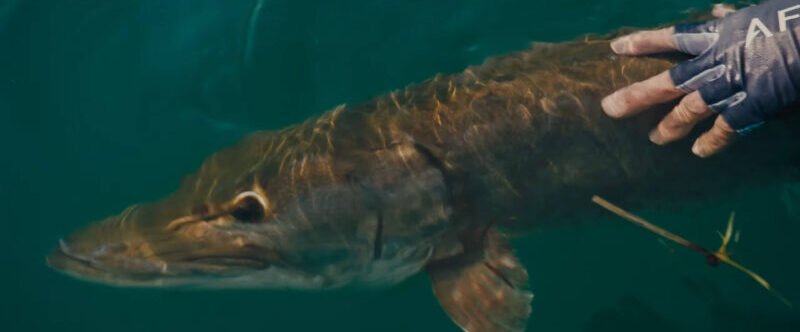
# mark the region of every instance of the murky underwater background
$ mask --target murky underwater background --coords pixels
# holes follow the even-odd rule
[[[650,26],[683,18],[685,8],[710,6],[708,1],[576,0],[552,1],[516,0],[405,1],[193,0],[72,0],[0,0],[0,226],[0,282],[0,330],[18,331],[457,331],[434,299],[424,274],[391,289],[316,293],[259,290],[201,291],[114,288],[74,280],[46,268],[43,257],[68,230],[120,211],[132,203],[160,198],[175,189],[182,175],[195,171],[203,158],[254,130],[281,128],[342,103],[354,103],[439,73],[456,72],[491,55],[525,48],[529,41],[562,41],[588,32],[603,33],[624,25]],[[652,235],[606,213],[603,219],[537,229],[513,242],[530,272],[535,295],[529,331],[800,331],[800,309],[789,309],[742,274],[728,267],[708,267],[701,256],[662,242]],[[714,249],[720,243],[714,231],[723,229],[729,212],[736,210],[741,241],[733,245],[734,257],[762,274],[790,300],[800,307],[800,242],[800,186],[799,182],[758,188],[724,197],[710,206],[687,205],[679,209],[636,211],[652,221]]]

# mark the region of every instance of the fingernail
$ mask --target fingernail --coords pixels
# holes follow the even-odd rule
[[[696,155],[702,158],[707,157],[707,153],[706,152],[701,146],[699,143],[699,141],[695,141],[695,142],[692,147],[692,152]]]
[[[603,98],[601,102],[601,106],[604,111],[607,115],[611,117],[618,118],[622,116],[623,109],[622,108],[617,101],[617,93],[615,92]]]
[[[663,145],[664,143],[664,139],[657,127],[649,133],[649,140],[655,144],[659,145]]]
[[[627,46],[629,38],[625,37],[621,37],[611,42],[610,46],[613,51],[618,54],[624,54],[626,49],[628,48]]]

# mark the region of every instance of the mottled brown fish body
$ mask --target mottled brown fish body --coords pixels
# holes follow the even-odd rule
[[[615,56],[610,52],[608,35],[555,44],[535,44],[528,50],[492,58],[459,74],[442,75],[354,106],[341,106],[305,122],[278,131],[258,132],[208,158],[198,172],[184,179],[179,190],[162,201],[134,206],[122,213],[68,236],[48,258],[49,265],[78,277],[115,285],[158,286],[331,288],[357,284],[395,284],[422,270],[430,275],[437,298],[455,323],[469,332],[524,330],[531,308],[527,273],[494,225],[506,226],[505,230],[602,213],[589,200],[595,193],[626,204],[708,198],[756,183],[779,180],[786,171],[796,169],[796,145],[800,134],[797,117],[772,123],[716,158],[701,159],[691,155],[688,139],[662,148],[647,141],[647,133],[671,105],[664,105],[627,120],[611,120],[600,109],[600,98],[617,89],[666,70],[674,63],[665,58]]]
[[[622,87],[667,70],[675,62],[666,58],[615,56],[608,46],[609,38],[586,37],[575,41],[556,44],[534,44],[529,50],[492,58],[459,74],[441,76],[342,111],[358,114],[359,136],[353,136],[351,128],[335,136],[381,147],[409,139],[419,148],[432,151],[439,165],[448,164],[442,171],[458,178],[453,189],[469,210],[463,213],[463,219],[474,219],[478,223],[503,220],[519,212],[534,218],[528,224],[574,214],[589,206],[591,194],[601,193],[624,201],[703,198],[762,181],[776,180],[793,167],[799,126],[796,119],[775,123],[735,146],[727,153],[711,159],[700,159],[691,154],[688,139],[660,148],[647,140],[647,133],[673,104],[662,105],[633,118],[620,121],[608,118],[599,107],[601,98]],[[525,206],[526,211],[515,211],[520,204]]]

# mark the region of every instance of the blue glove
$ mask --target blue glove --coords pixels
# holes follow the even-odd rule
[[[757,6],[741,9],[726,17],[697,24],[686,24],[675,26],[674,36],[678,49],[697,57],[676,65],[669,70],[669,75],[677,88],[687,93],[697,90],[710,109],[720,114],[729,125],[741,135],[746,134],[798,102],[798,93],[800,86],[800,0],[773,0]]]

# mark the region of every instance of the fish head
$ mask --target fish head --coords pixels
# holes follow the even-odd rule
[[[283,142],[284,136],[264,138],[256,135],[234,147],[223,150],[206,160],[198,172],[185,178],[176,192],[160,201],[131,206],[122,213],[89,225],[60,240],[58,246],[47,258],[49,266],[78,278],[112,285],[153,287],[182,286],[205,288],[274,288],[319,289],[358,285],[376,285],[396,283],[419,271],[428,261],[448,221],[447,195],[442,173],[413,148],[407,145],[378,149],[344,149],[342,153],[323,148],[296,148],[301,142]]]

